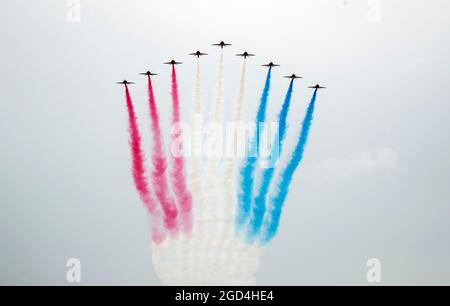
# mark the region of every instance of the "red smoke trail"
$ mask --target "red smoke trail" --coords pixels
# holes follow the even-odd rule
[[[172,67],[172,89],[171,93],[172,97],[172,107],[173,111],[172,118],[172,145],[171,150],[173,161],[172,181],[174,190],[178,201],[181,213],[181,223],[184,232],[189,234],[192,229],[192,217],[191,213],[192,207],[192,197],[186,186],[184,167],[184,160],[182,151],[183,145],[182,141],[181,128],[179,127],[180,119],[180,110],[177,79],[174,65]]]
[[[148,87],[149,103],[153,141],[153,153],[152,157],[153,165],[152,180],[155,190],[156,195],[161,204],[165,216],[164,223],[166,227],[169,231],[178,231],[177,218],[177,214],[178,214],[176,205],[169,193],[166,174],[167,164],[163,149],[162,138],[161,133],[159,116],[154,95],[150,75],[148,78]]]
[[[152,238],[155,243],[159,243],[164,240],[165,234],[163,227],[161,225],[161,217],[156,203],[149,190],[145,173],[144,158],[141,143],[141,138],[138,127],[137,120],[130,94],[127,86],[125,83],[126,97],[126,102],[129,118],[129,140],[132,156],[132,172],[135,186],[141,199],[150,213],[152,230]]]

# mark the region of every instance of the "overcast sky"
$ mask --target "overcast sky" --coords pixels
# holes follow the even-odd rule
[[[258,55],[248,60],[248,78],[245,112],[252,120],[266,73],[260,65],[271,60],[283,65],[274,71],[269,113],[274,119],[288,84],[281,76],[295,72],[305,78],[295,85],[286,150],[291,149],[311,92],[305,87],[319,82],[329,88],[319,94],[310,140],[301,169],[296,174],[284,212],[279,234],[264,253],[256,283],[261,285],[338,284],[366,284],[366,261],[374,256],[382,262],[382,284],[450,284],[450,164],[449,119],[450,69],[450,2],[445,0],[396,0],[390,1],[342,0],[214,1],[82,0],[80,20],[75,20],[64,0],[16,0],[0,2],[0,284],[66,284],[66,259],[73,257],[81,259],[83,284],[160,284],[152,266],[148,220],[132,184],[123,89],[113,83],[126,78],[138,82],[132,89],[141,126],[147,125],[145,80],[136,73],[150,69],[160,74],[155,80],[156,94],[164,120],[169,114],[169,69],[161,63],[174,58],[186,63],[178,68],[183,119],[189,120],[192,108],[195,61],[186,54],[199,49],[211,54],[202,61],[204,100],[212,105],[219,52],[210,45],[223,39],[234,44],[225,53],[225,103],[233,103],[237,93],[240,61],[233,54],[247,50]]]

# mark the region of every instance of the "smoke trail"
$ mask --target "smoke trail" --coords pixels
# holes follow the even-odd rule
[[[194,105],[193,127],[192,142],[192,151],[191,170],[192,184],[193,194],[197,196],[198,204],[196,207],[196,211],[202,213],[204,201],[203,196],[203,192],[201,188],[201,178],[199,173],[201,167],[198,158],[202,157],[201,156],[201,131],[203,119],[202,116],[203,111],[201,98],[200,83],[200,60],[198,57],[197,60],[195,82]]]
[[[133,104],[128,87],[125,83],[126,97],[126,104],[128,112],[129,122],[129,140],[132,156],[132,172],[135,186],[142,201],[150,213],[152,232],[152,238],[155,243],[159,243],[163,241],[165,237],[164,229],[162,225],[160,212],[154,199],[149,190],[145,171],[144,158],[141,143],[141,139]]]
[[[164,152],[163,151],[163,143],[161,134],[160,121],[155,99],[151,79],[148,75],[148,100],[150,112],[151,124],[151,130],[153,137],[153,152],[152,159],[153,165],[152,180],[157,198],[161,204],[165,217],[165,225],[168,230],[175,232],[178,230],[177,217],[178,214],[175,202],[171,197],[169,193],[166,172],[167,168],[167,164]]]
[[[274,139],[279,140],[278,144],[272,142],[270,160],[271,165],[263,171],[261,182],[259,188],[257,188],[258,192],[251,209],[249,226],[247,235],[249,240],[252,241],[254,237],[260,230],[263,220],[266,208],[266,198],[275,170],[274,164],[282,152],[282,147],[286,133],[287,125],[287,118],[293,91],[293,80],[291,80],[279,116],[279,135]]]
[[[223,92],[224,70],[224,53],[223,48],[221,51],[219,63],[219,71],[216,90],[216,98],[214,112],[214,121],[219,123],[222,122],[222,106]]]
[[[245,88],[246,60],[244,58],[242,65],[240,78],[238,95],[235,106],[234,113],[232,120],[236,125],[233,133],[231,146],[233,150],[231,154],[230,160],[227,160],[224,181],[225,198],[225,202],[228,207],[225,207],[225,211],[227,215],[227,220],[233,218],[234,212],[234,207],[236,190],[236,180],[235,171],[237,164],[237,156],[238,144],[237,140],[238,134],[238,130],[242,123],[242,113],[243,103]]]
[[[200,91],[200,60],[201,59],[197,58],[196,70],[195,85],[195,94],[194,113],[197,114],[202,114],[202,107]]]
[[[220,125],[222,122],[222,104],[224,72],[224,52],[222,48],[219,63],[219,70],[217,82],[216,87],[216,98],[215,105],[213,111],[213,121],[216,126],[220,131]],[[218,159],[216,155],[219,148],[218,138],[221,139],[221,135],[219,135],[219,131],[215,131],[215,132],[211,140],[211,152],[213,156],[211,156],[209,166],[208,181],[211,185],[215,182],[217,169]]]
[[[180,110],[178,90],[178,86],[175,68],[176,67],[172,66],[172,76],[171,74],[172,88],[171,92],[172,100],[172,107],[173,111],[172,118],[172,145],[176,143],[178,144],[178,148],[181,152],[172,152],[173,163],[172,180],[174,191],[177,198],[181,213],[181,222],[182,228],[185,233],[190,234],[192,229],[192,218],[191,214],[192,206],[192,197],[186,186],[185,173],[184,168],[183,147],[181,131],[179,126],[180,122]]]
[[[197,59],[195,80],[194,101],[193,132],[192,135],[192,147],[191,170],[191,178],[192,194],[196,204],[193,208],[194,218],[197,221],[194,226],[194,230],[197,234],[202,235],[206,232],[203,226],[199,226],[204,222],[205,210],[205,204],[204,193],[202,187],[203,180],[201,175],[202,165],[200,161],[202,150],[202,138],[203,110],[201,97],[200,82],[201,81],[200,74],[200,60],[198,57]]]
[[[224,224],[219,216],[221,207],[223,210],[223,198],[220,193],[222,188],[223,173],[219,172],[219,162],[221,157],[222,141],[223,99],[224,67],[224,51],[222,48],[219,60],[218,75],[216,85],[216,94],[214,107],[212,109],[212,123],[214,128],[210,137],[210,146],[209,151],[211,155],[207,166],[208,170],[206,178],[207,182],[206,189],[208,193],[208,206],[207,208],[208,220],[205,220],[204,229],[208,235],[204,242],[202,248],[211,256],[207,256],[205,265],[211,267],[207,270],[212,273],[216,273],[216,268],[212,254],[207,250],[212,249],[216,249],[221,240],[220,234],[223,230]]]
[[[270,203],[267,217],[264,221],[263,228],[260,239],[263,244],[269,242],[275,235],[277,231],[281,215],[282,209],[288,193],[290,184],[294,173],[302,160],[305,147],[307,142],[311,124],[312,122],[317,92],[317,88],[313,95],[305,115],[297,144],[287,165],[282,170],[280,173],[280,180],[278,183],[278,189],[274,196],[270,197]]]
[[[231,148],[229,150],[227,146],[227,157],[225,160],[225,168],[223,182],[224,197],[223,210],[224,212],[223,217],[224,223],[220,232],[221,244],[217,249],[219,253],[224,255],[220,256],[218,266],[226,266],[231,268],[233,265],[231,261],[230,254],[239,251],[234,236],[234,224],[236,209],[236,171],[238,163],[238,150],[239,152],[238,130],[242,125],[242,112],[245,89],[246,63],[246,59],[243,59],[241,70],[238,93],[237,99],[234,106],[234,111],[232,119],[235,125],[232,134],[232,141],[226,144]]]
[[[256,130],[252,140],[249,145],[249,152],[245,162],[240,171],[241,177],[240,189],[238,196],[238,205],[236,217],[236,224],[238,233],[246,223],[249,214],[253,189],[253,180],[254,182],[253,174],[256,161],[257,161],[259,136],[261,135],[263,128],[258,126],[265,121],[267,103],[270,90],[271,72],[271,68],[269,68],[266,78],[265,84],[261,98],[256,120]]]
[[[242,65],[241,72],[239,89],[238,98],[235,107],[234,120],[238,123],[242,121],[242,112],[243,102],[245,90],[245,86],[246,66],[246,61],[244,58]]]

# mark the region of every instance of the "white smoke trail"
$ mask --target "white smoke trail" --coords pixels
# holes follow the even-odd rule
[[[236,171],[238,163],[239,148],[238,147],[239,142],[238,139],[238,132],[243,123],[242,120],[242,112],[245,89],[246,59],[244,59],[242,64],[239,87],[238,96],[234,108],[234,112],[232,120],[234,127],[231,141],[227,145],[227,158],[225,164],[225,175],[223,185],[225,192],[225,201],[226,207],[225,212],[227,215],[227,219],[231,218],[234,223],[234,217],[236,197]],[[231,211],[233,215],[229,215]]]
[[[212,155],[209,159],[207,179],[208,183],[208,190],[210,195],[209,200],[209,208],[210,217],[214,219],[217,218],[217,211],[220,205],[220,198],[218,181],[219,183],[218,175],[222,175],[218,171],[218,164],[219,164],[222,146],[222,133],[223,109],[223,94],[224,72],[224,52],[221,48],[219,63],[218,77],[216,87],[216,95],[215,104],[211,115],[213,124],[217,127],[211,136],[210,152]]]
[[[203,109],[202,108],[201,94],[200,87],[200,60],[201,59],[197,58],[196,70],[195,87],[195,95],[194,108],[195,114],[202,114]]]
[[[177,285],[188,286],[197,285],[201,286],[210,285],[254,285],[255,281],[254,276],[259,267],[260,257],[263,249],[259,246],[247,244],[239,238],[234,238],[228,249],[218,249],[212,244],[208,244],[206,252],[202,246],[205,242],[205,237],[193,236],[190,238],[169,238],[159,245],[153,243],[153,261],[156,272],[164,285]]]
[[[217,82],[216,87],[216,95],[215,104],[212,113],[213,123],[218,127],[222,127],[223,115],[223,92],[224,70],[224,52],[222,48],[221,50],[219,65],[219,69]],[[216,130],[211,139],[211,144],[210,151],[212,154],[208,168],[208,182],[211,183],[215,181],[216,177],[220,154],[218,154],[221,147],[221,142],[222,136],[219,130]]]
[[[194,112],[192,124],[193,128],[192,138],[191,179],[191,185],[195,202],[193,209],[194,213],[194,217],[197,221],[204,220],[205,205],[201,172],[202,168],[201,166],[202,150],[202,135],[203,115],[203,111],[200,86],[200,60],[198,57],[196,68],[195,86],[194,95]],[[196,223],[194,225],[195,228]]]
[[[214,128],[213,132],[210,136],[210,151],[211,155],[209,158],[207,178],[208,206],[207,210],[208,218],[203,225],[207,228],[208,234],[204,247],[206,252],[210,252],[206,260],[206,264],[211,268],[207,269],[212,273],[216,273],[217,265],[214,265],[213,251],[217,246],[220,239],[219,237],[223,227],[224,223],[220,215],[220,207],[223,206],[223,197],[221,194],[221,185],[223,172],[219,171],[219,165],[222,147],[223,103],[224,69],[224,50],[221,49],[216,87],[216,96],[214,105],[211,116]]]
[[[232,132],[231,140],[227,144],[227,149],[226,158],[224,163],[225,167],[223,183],[224,197],[224,202],[222,211],[223,213],[224,225],[222,229],[222,243],[221,248],[225,250],[229,248],[233,240],[234,234],[234,224],[235,220],[237,187],[236,174],[239,159],[238,148],[239,143],[238,138],[238,132],[242,125],[243,108],[243,104],[245,89],[246,63],[246,59],[244,59],[242,63],[239,86],[238,95],[234,107],[233,116],[231,120],[234,125]]]
[[[192,124],[193,128],[192,139],[191,170],[191,186],[194,199],[193,212],[193,217],[194,221],[193,226],[193,237],[197,237],[198,240],[204,240],[207,233],[205,226],[206,213],[206,209],[203,186],[204,185],[201,173],[202,173],[202,137],[203,115],[203,108],[201,94],[200,61],[197,57],[194,96],[194,114]],[[198,266],[197,257],[191,256],[187,253],[184,258],[188,258],[188,266],[193,267]],[[183,242],[185,247],[187,245],[188,250],[192,248],[194,241],[193,240]]]
[[[214,121],[218,122],[222,122],[223,95],[224,72],[224,52],[222,48],[221,51],[219,63],[219,67],[218,78],[216,88],[216,101],[214,111]]]

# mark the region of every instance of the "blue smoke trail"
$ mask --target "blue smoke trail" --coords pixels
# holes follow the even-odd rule
[[[293,175],[302,160],[305,147],[307,142],[311,124],[312,122],[317,92],[316,88],[312,97],[304,118],[299,138],[295,149],[287,165],[280,173],[280,180],[278,184],[278,191],[274,196],[270,198],[270,203],[268,217],[264,222],[263,232],[261,233],[260,242],[264,244],[270,241],[275,235],[278,229],[279,223],[284,202],[285,202]]]
[[[279,140],[278,147],[276,143],[272,143],[270,157],[270,166],[263,171],[259,190],[252,206],[250,217],[250,221],[247,236],[249,242],[253,241],[254,237],[259,231],[261,227],[266,209],[266,198],[275,170],[274,164],[279,157],[282,151],[282,145],[286,134],[287,126],[287,118],[293,91],[293,80],[291,80],[279,115],[279,124],[278,137],[275,137],[275,141]]]
[[[258,156],[259,138],[263,129],[263,124],[260,130],[259,123],[265,122],[267,103],[270,90],[271,72],[271,68],[269,68],[266,78],[262,95],[260,99],[260,103],[256,119],[256,131],[249,145],[249,152],[244,164],[240,170],[241,177],[240,190],[238,196],[238,201],[236,217],[236,226],[237,232],[239,232],[247,220],[250,210],[252,191],[253,193],[253,173]]]

